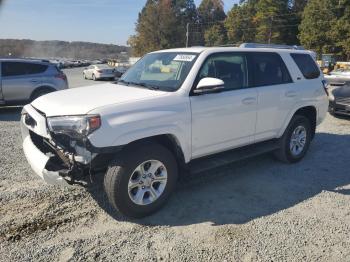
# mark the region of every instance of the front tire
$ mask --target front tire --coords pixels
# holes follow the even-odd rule
[[[97,81],[97,79],[95,75],[96,74],[92,74],[92,79],[93,81]]]
[[[158,144],[149,143],[135,147],[131,147],[124,152],[118,157],[111,162],[104,179],[104,189],[112,206],[121,213],[129,217],[136,218],[141,218],[149,215],[159,210],[168,199],[170,195],[175,188],[178,176],[177,163],[172,153],[166,148]]]
[[[299,115],[295,115],[290,122],[282,137],[280,139],[280,149],[274,152],[275,157],[279,160],[286,163],[295,163],[300,161],[306,154],[309,148],[312,137],[311,126],[309,119],[303,116]]]

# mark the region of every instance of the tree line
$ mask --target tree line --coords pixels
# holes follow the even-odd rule
[[[306,48],[314,50],[319,54],[326,53],[333,53],[350,60],[350,0],[242,0],[225,14],[223,0],[203,0],[197,8],[193,0],[148,0],[139,14],[136,26],[136,33],[129,38],[128,43],[132,48],[134,54],[138,56],[154,50],[178,47],[198,45],[213,46],[219,45],[238,44],[245,42],[251,42],[296,45],[302,45]]]
[[[10,53],[12,57],[33,57],[46,58],[55,57],[79,59],[90,59],[113,58],[117,58],[121,52],[129,52],[130,48],[125,46],[121,46],[109,44],[104,44],[84,42],[49,41],[20,40],[14,39],[0,39],[0,57],[7,57]]]

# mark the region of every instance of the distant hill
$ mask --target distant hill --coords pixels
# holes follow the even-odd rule
[[[92,59],[113,58],[117,58],[121,52],[130,52],[130,48],[126,46],[122,46],[110,44],[104,44],[85,42],[48,41],[38,41],[23,39],[25,40],[9,39],[0,39],[0,57],[8,56],[10,52],[13,57],[35,57],[46,58],[57,57],[79,59]]]

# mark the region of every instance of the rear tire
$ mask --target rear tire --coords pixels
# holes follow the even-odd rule
[[[175,159],[171,152],[166,148],[158,144],[148,143],[135,147],[131,147],[123,152],[111,162],[104,178],[104,189],[112,206],[121,213],[129,217],[136,218],[141,218],[149,215],[159,210],[168,199],[175,188],[178,176],[177,164]]]
[[[295,115],[290,122],[282,137],[281,137],[279,142],[281,148],[274,152],[274,156],[279,160],[285,163],[295,163],[300,161],[306,154],[310,145],[312,139],[312,135],[311,126],[309,119],[304,116],[299,115]]]

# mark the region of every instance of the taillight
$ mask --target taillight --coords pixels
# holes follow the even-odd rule
[[[329,96],[329,92],[327,87],[328,85],[327,81],[326,80],[322,80],[323,87],[325,92],[327,95],[328,96]]]
[[[100,70],[97,70],[98,73],[102,73],[104,71]]]
[[[63,73],[59,73],[55,75],[55,78],[61,79],[65,81],[67,80],[67,78],[65,74]]]

